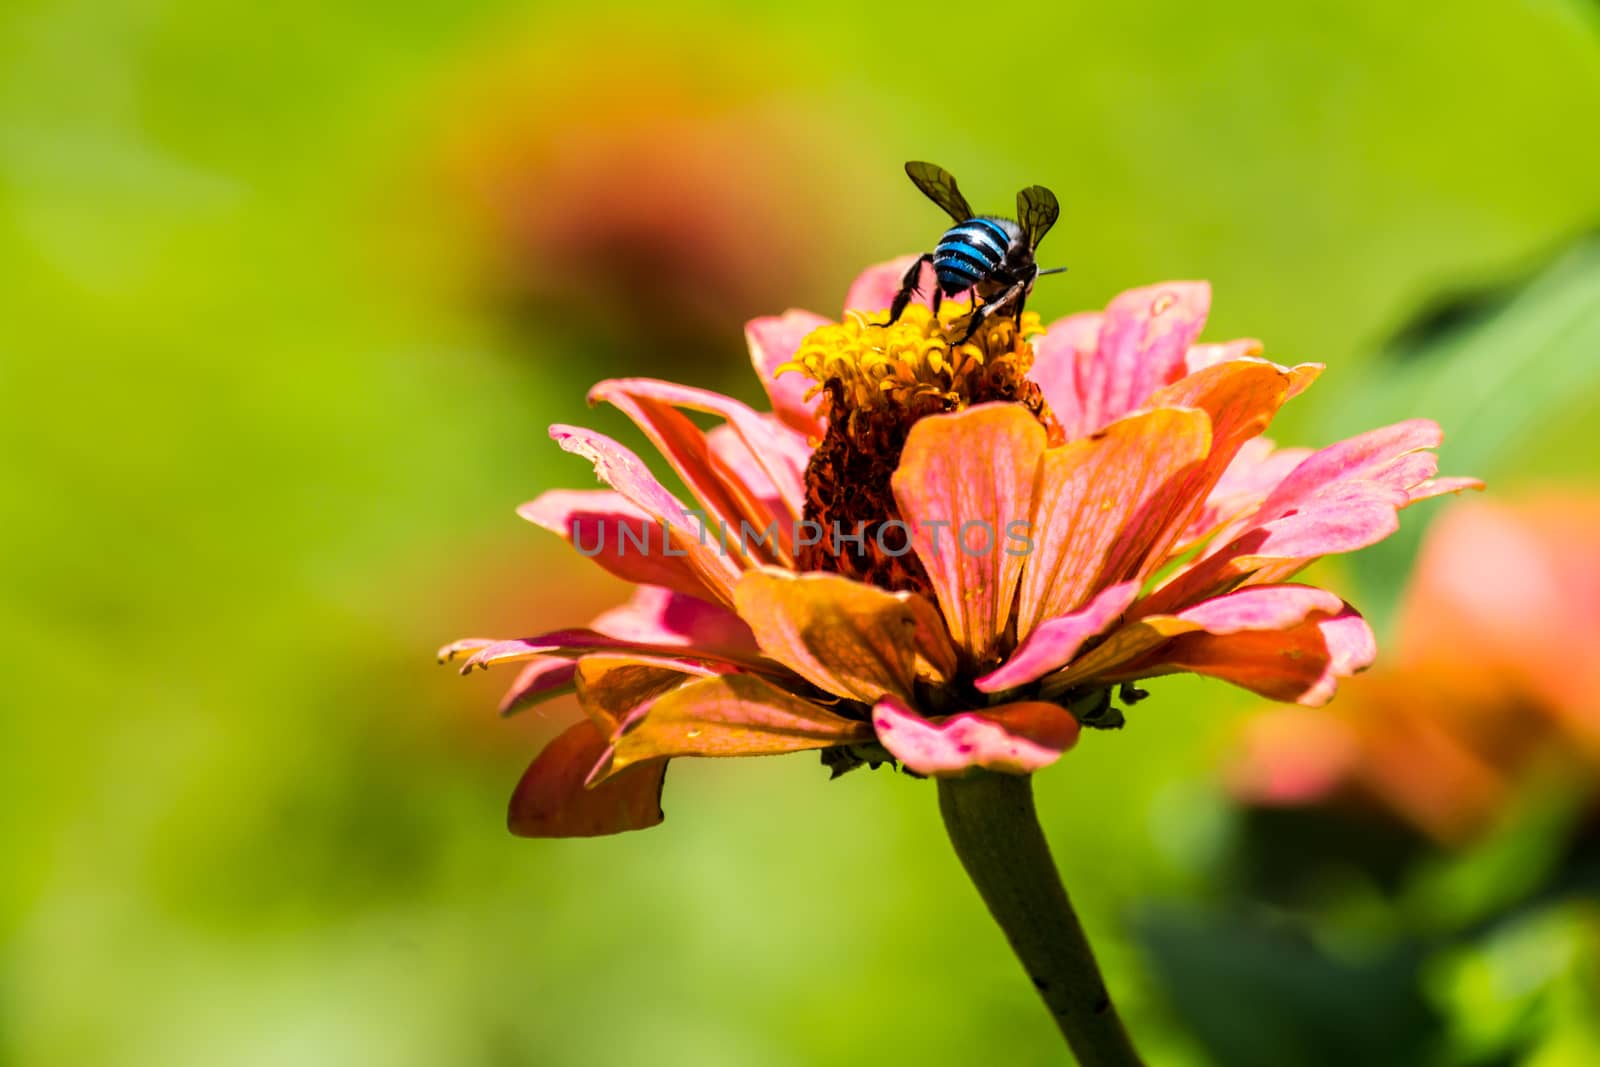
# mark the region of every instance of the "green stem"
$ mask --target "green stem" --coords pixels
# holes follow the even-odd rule
[[[1090,947],[1060,879],[1036,816],[1030,777],[978,771],[964,778],[938,780],[939,806],[954,849],[1082,1067],[1141,1067],[1141,1062],[1110,999]]]

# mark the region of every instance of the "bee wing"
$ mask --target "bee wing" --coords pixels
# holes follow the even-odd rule
[[[1017,196],[1018,220],[1031,248],[1035,248],[1055,223],[1059,214],[1059,204],[1054,194],[1047,188],[1036,185],[1022,189]]]
[[[905,164],[906,173],[920,190],[930,199],[944,210],[957,222],[963,222],[976,216],[959,189],[956,180],[949,172],[933,163],[912,161]]]

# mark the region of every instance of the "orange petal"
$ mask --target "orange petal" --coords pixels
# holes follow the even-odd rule
[[[675,687],[697,678],[713,676],[718,672],[689,662],[621,655],[590,655],[576,663],[575,681],[580,704],[599,730],[610,739],[634,711]]]
[[[508,827],[514,835],[529,837],[577,837],[605,835],[654,826],[663,821],[660,799],[666,766],[665,759],[641,763],[588,790],[584,786],[585,776],[607,750],[607,742],[592,722],[582,720],[552,740],[527,769],[513,792],[508,809]]]
[[[1019,404],[982,404],[957,413],[931,416],[916,423],[909,434],[891,485],[901,514],[913,529],[913,545],[928,574],[953,640],[979,663],[991,659],[1009,619],[1025,557],[1024,542],[1012,539],[1013,525],[1028,521],[1034,481],[1048,437],[1037,419]]]
[[[1192,502],[1188,509],[1175,513],[1168,527],[1157,537],[1154,550],[1166,557],[1182,538],[1246,443],[1260,435],[1292,392],[1297,372],[1313,373],[1321,368],[1313,364],[1291,370],[1263,360],[1237,359],[1207,367],[1155,392],[1151,399],[1151,406],[1196,408],[1206,412],[1211,421],[1211,445],[1202,463],[1196,465],[1179,491]]]
[[[873,722],[879,742],[911,771],[928,776],[959,776],[977,768],[1012,774],[1029,774],[1051,764],[1076,742],[1080,727],[1074,717],[1055,703],[1020,702],[928,720],[900,702],[889,697],[873,709]]]
[[[730,674],[691,682],[656,699],[624,725],[614,744],[614,753],[608,774],[613,775],[640,761],[675,756],[725,757],[767,755],[856,743],[873,737],[869,723],[847,719],[752,675]]]
[[[872,704],[888,693],[909,698],[919,655],[943,676],[954,671],[954,656],[933,607],[916,594],[890,592],[837,575],[813,573],[799,575],[770,568],[747,573],[735,590],[736,609],[753,631],[762,651],[828,692]]]
[[[1079,610],[1098,592],[1119,582],[1143,579],[1160,561],[1155,554],[1158,543],[1174,522],[1173,516],[1191,510],[1190,498],[1183,495],[1194,467],[1203,459],[1212,443],[1208,416],[1200,410],[1163,408],[1137,413],[1115,421],[1103,431],[1044,452],[1030,520],[1035,547],[1026,560],[1021,586],[1017,636],[1022,640],[1043,620]]]

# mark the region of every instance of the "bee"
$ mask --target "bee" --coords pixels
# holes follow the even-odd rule
[[[923,265],[931,261],[937,278],[931,301],[936,313],[943,298],[972,290],[976,300],[961,341],[966,341],[981,324],[993,315],[1007,310],[1019,321],[1036,277],[1064,271],[1065,267],[1040,271],[1033,252],[1059,216],[1059,204],[1051,190],[1034,184],[1017,193],[1017,220],[974,213],[951,174],[933,163],[912,161],[905,164],[906,175],[931,200],[949,214],[956,224],[945,232],[932,253],[924,253],[911,265],[891,306],[889,323],[896,322],[915,294]]]

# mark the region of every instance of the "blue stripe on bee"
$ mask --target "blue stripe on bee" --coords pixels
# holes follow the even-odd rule
[[[940,243],[940,247],[959,247],[967,249],[985,262],[998,262],[1004,256],[1005,246],[996,244],[989,232],[975,228],[957,228],[946,233]]]
[[[1009,238],[998,224],[982,220],[973,220],[954,228],[946,233],[944,241],[961,241],[979,247],[992,250],[992,256],[997,261],[1002,258],[1009,244]]]
[[[964,260],[981,273],[987,273],[999,263],[1000,256],[989,253],[987,250],[960,242],[948,241],[940,244],[935,251],[935,260],[954,259]]]
[[[951,260],[937,263],[935,269],[936,275],[948,293],[953,287],[966,288],[976,283],[981,275],[959,261]]]
[[[965,226],[979,226],[983,227],[996,238],[1002,251],[1011,243],[1011,237],[1004,227],[994,220],[985,218],[976,218],[962,225]]]

